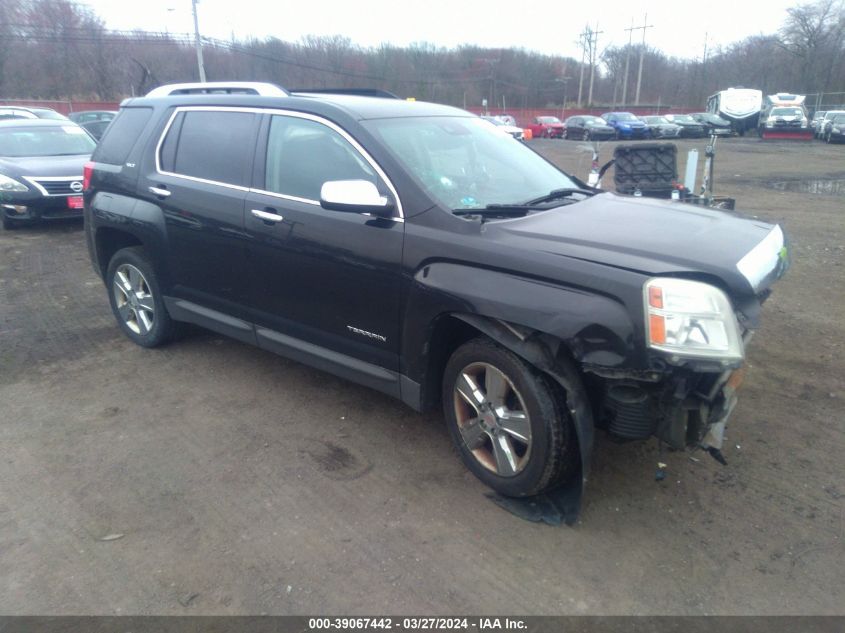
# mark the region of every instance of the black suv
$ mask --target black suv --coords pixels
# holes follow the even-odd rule
[[[745,344],[758,321],[761,304],[787,264],[781,228],[718,210],[600,192],[567,175],[526,146],[463,110],[427,103],[340,94],[292,93],[266,86],[217,94],[207,84],[199,95],[184,87],[125,101],[86,169],[85,215],[87,240],[94,266],[104,280],[118,325],[135,343],[152,348],[173,338],[177,321],[192,322],[386,392],[419,411],[441,405],[456,447],[469,469],[498,492],[512,496],[533,495],[567,481],[585,482],[596,425],[625,440],[657,436],[676,448],[705,447],[717,454],[742,374]]]

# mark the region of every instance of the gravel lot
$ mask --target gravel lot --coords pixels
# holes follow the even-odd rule
[[[670,454],[668,479],[655,483],[656,443],[617,445],[600,438],[581,522],[572,528],[530,524],[504,512],[484,497],[485,488],[461,466],[439,416],[421,416],[380,394],[199,329],[165,349],[146,351],[123,338],[112,320],[104,288],[88,262],[81,224],[57,224],[0,233],[0,613],[7,614],[645,614],[845,614],[843,417],[845,406],[845,188],[837,195],[780,191],[769,183],[845,177],[845,146],[734,139],[719,142],[716,173],[717,192],[738,198],[739,208],[784,226],[792,241],[793,267],[764,308],[764,324],[750,348],[750,371],[731,425],[724,468],[705,455]],[[532,146],[565,168],[585,178],[591,158],[575,141],[537,140]],[[679,142],[680,155],[704,142]],[[605,161],[613,155],[610,142],[600,148]]]

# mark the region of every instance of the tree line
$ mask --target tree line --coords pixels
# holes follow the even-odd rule
[[[387,44],[370,48],[359,47],[344,36],[306,36],[294,43],[274,38],[225,41],[203,38],[203,49],[208,80],[252,80],[273,82],[291,88],[381,88],[400,95],[462,106],[479,106],[485,98],[491,108],[538,108],[576,105],[583,63],[570,57],[547,55],[519,48],[493,49],[469,45],[446,49],[425,42],[402,47]],[[1,0],[0,5],[0,98],[114,100],[143,93],[162,83],[197,80],[197,67],[192,35],[110,30],[91,9],[68,0]],[[845,92],[845,7],[842,0],[819,0],[788,9],[778,33],[753,36],[693,59],[673,58],[650,46],[644,47],[640,103],[701,107],[709,94],[730,86],[755,87],[767,93],[786,90],[804,94]],[[621,105],[623,91],[633,101],[635,73],[629,72],[627,92],[623,90],[625,59],[630,55],[633,70],[642,50],[636,46],[610,46],[599,53],[592,94],[594,104]],[[586,101],[590,69],[585,67],[582,104]]]

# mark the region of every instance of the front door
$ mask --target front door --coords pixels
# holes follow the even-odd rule
[[[389,191],[377,165],[347,134],[333,123],[306,114],[269,114],[262,127],[253,189],[247,194],[244,226],[248,236],[252,287],[251,305],[254,309],[259,343],[270,348],[290,343],[324,358],[340,355],[348,365],[351,358],[395,372],[399,370],[400,271],[404,229],[402,218],[384,219],[364,214],[325,210],[319,204],[322,183],[339,180],[367,180],[375,183],[383,194]]]

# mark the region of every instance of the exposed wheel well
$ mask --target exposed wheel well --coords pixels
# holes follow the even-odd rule
[[[126,247],[143,245],[142,241],[132,234],[116,229],[105,227],[97,230],[95,241],[98,266],[102,276],[104,277],[108,268],[109,263],[116,252]]]
[[[464,321],[451,315],[443,315],[436,320],[426,348],[428,358],[423,386],[422,399],[422,410],[431,410],[439,406],[441,397],[441,385],[446,364],[456,349],[464,343],[481,335],[482,332]]]

